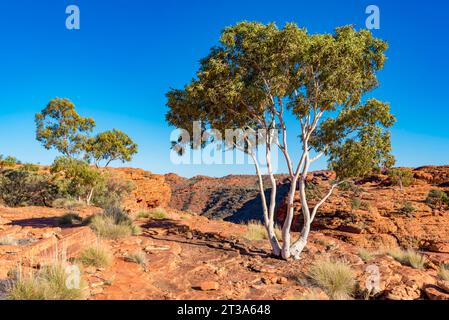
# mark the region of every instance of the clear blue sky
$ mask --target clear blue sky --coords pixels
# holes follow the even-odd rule
[[[286,22],[293,21],[312,32],[330,32],[338,25],[353,24],[358,28],[365,28],[365,8],[370,4],[377,4],[381,10],[381,29],[373,31],[375,35],[388,41],[390,45],[386,67],[379,75],[381,86],[373,93],[377,98],[390,102],[398,121],[393,131],[394,153],[400,166],[417,166],[429,164],[449,164],[449,36],[449,5],[447,1],[395,1],[319,0],[315,1],[289,0],[228,0],[224,1],[200,0],[126,0],[0,0],[0,153],[13,155],[26,162],[49,164],[57,154],[43,149],[34,139],[34,113],[44,108],[47,102],[55,96],[71,98],[82,115],[95,117],[98,131],[115,127],[128,132],[140,146],[140,151],[131,164],[158,173],[174,172],[186,176],[201,174],[218,176],[234,173],[253,173],[251,166],[174,166],[169,159],[169,135],[172,129],[165,122],[165,94],[170,87],[180,88],[193,77],[199,61],[217,41],[222,28],[242,20],[254,20],[264,22],[276,22],[280,27]],[[81,30],[70,31],[65,28],[65,7],[70,4],[77,4],[81,11]],[[324,167],[326,162],[316,163],[315,170]],[[290,144],[297,133],[292,133]]]

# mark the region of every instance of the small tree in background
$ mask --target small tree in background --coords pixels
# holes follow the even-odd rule
[[[93,161],[98,168],[100,165],[101,161],[105,161],[104,167],[106,167],[113,161],[119,160],[124,163],[132,160],[132,156],[137,153],[138,147],[128,135],[121,131],[116,129],[109,131],[103,132],[92,138],[88,139],[86,146],[87,158]]]
[[[233,146],[251,155],[258,176],[263,208],[264,224],[267,230],[274,255],[288,259],[292,257],[299,259],[308,239],[312,223],[319,209],[332,194],[334,189],[343,181],[368,174],[375,170],[393,165],[395,161],[391,155],[390,133],[385,129],[393,125],[395,119],[390,113],[389,105],[374,99],[364,100],[362,96],[377,86],[376,72],[384,67],[387,45],[384,41],[374,38],[368,30],[357,31],[351,26],[337,28],[334,34],[310,34],[293,24],[288,24],[281,30],[274,25],[251,22],[243,22],[223,30],[219,45],[212,48],[210,54],[203,59],[196,78],[182,90],[172,90],[167,94],[169,111],[166,118],[169,123],[192,134],[192,121],[201,121],[203,130],[210,128],[222,131],[228,129],[251,133],[263,128],[268,133],[256,141],[243,133],[240,141],[232,141]],[[271,163],[273,145],[281,150],[286,162],[291,183],[287,204],[288,208],[283,228],[283,240],[282,247],[274,231],[276,188],[277,184]],[[311,164],[323,155],[327,156],[329,165],[337,174],[337,179],[313,208],[309,207],[306,191],[306,179]],[[288,149],[286,116],[288,112],[298,121],[292,127],[300,129],[296,133],[302,148],[295,164]],[[298,189],[300,197],[304,223],[300,238],[291,243],[291,229],[294,212],[294,197]],[[263,179],[255,152],[258,143],[263,145],[271,184],[271,194],[269,202],[265,197]],[[189,143],[193,147],[203,147],[203,143]],[[187,144],[181,138],[179,144]]]
[[[47,150],[54,148],[67,157],[73,157],[84,151],[87,135],[92,131],[95,126],[95,121],[91,118],[82,117],[76,112],[74,104],[68,99],[55,98],[49,102],[45,109],[35,115],[35,120],[37,128],[36,133],[36,138]]]
[[[131,161],[133,155],[137,153],[138,147],[128,135],[117,129],[100,133],[94,137],[88,137],[95,127],[95,121],[91,118],[82,117],[77,112],[73,103],[67,99],[55,98],[49,102],[46,108],[36,115],[36,138],[47,149],[56,149],[64,156],[56,158],[51,167],[51,172],[60,177],[59,181],[62,192],[69,196],[85,201],[88,205],[92,202],[94,195],[96,204],[106,204],[106,193],[109,193],[116,203],[121,199],[121,194],[129,191],[130,187],[125,187],[108,181],[109,177],[89,165],[88,160],[93,160],[98,169],[101,161],[105,161],[105,168],[113,161],[119,160],[123,162]]]

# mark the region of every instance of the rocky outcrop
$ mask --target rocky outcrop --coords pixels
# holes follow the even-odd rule
[[[115,176],[126,181],[131,182],[134,188],[130,195],[125,198],[123,204],[125,209],[131,212],[136,212],[140,210],[145,210],[160,207],[167,207],[171,198],[171,189],[164,176],[150,173],[150,172],[140,169],[130,168],[112,168],[108,170]]]

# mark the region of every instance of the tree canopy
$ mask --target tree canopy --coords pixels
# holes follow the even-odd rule
[[[54,148],[65,156],[72,157],[83,151],[87,139],[86,134],[91,133],[95,125],[95,121],[91,118],[86,118],[79,115],[75,109],[75,105],[68,99],[55,98],[50,101],[46,107],[41,112],[36,114],[35,119],[37,128],[36,133],[36,139],[43,144],[46,149]]]
[[[112,161],[119,160],[124,163],[132,160],[132,156],[137,153],[138,147],[128,135],[121,131],[114,128],[113,130],[100,133],[87,141],[86,146],[87,157],[92,160],[98,166],[101,161],[105,161],[105,167],[107,167]]]

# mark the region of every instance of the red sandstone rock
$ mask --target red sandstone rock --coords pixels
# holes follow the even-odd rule
[[[220,287],[219,283],[218,283],[214,281],[204,281],[200,283],[198,287],[199,287],[200,290],[205,291],[211,291],[218,290]]]

